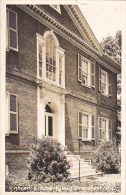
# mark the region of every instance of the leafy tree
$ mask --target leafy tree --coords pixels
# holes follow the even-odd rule
[[[119,29],[116,33],[115,37],[109,36],[107,38],[103,38],[102,42],[100,44],[102,48],[105,53],[111,56],[111,58],[112,58],[121,65],[121,57],[122,53],[121,55],[122,47],[122,33]],[[118,74],[117,77],[117,116],[118,120],[117,133],[117,143],[119,146],[121,139],[121,74]]]

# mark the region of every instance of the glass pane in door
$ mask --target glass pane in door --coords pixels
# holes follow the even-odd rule
[[[53,136],[53,118],[50,116],[48,116],[48,134],[49,136]]]

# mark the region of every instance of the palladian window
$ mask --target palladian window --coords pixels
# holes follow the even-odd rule
[[[59,48],[59,43],[57,38],[52,31],[47,31],[44,35],[44,37],[40,36],[42,35],[37,34],[37,78],[46,81],[55,85],[58,85],[62,87],[65,87],[65,74],[64,70],[65,62],[65,56],[64,54],[65,50],[60,47]]]

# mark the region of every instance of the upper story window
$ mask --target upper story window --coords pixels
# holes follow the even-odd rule
[[[65,87],[65,70],[64,72],[65,64],[65,56],[64,54],[65,50],[60,47],[59,48],[59,43],[56,37],[52,31],[46,31],[43,38],[41,35],[37,34],[37,78],[38,78],[58,86]]]
[[[17,13],[9,9],[7,9],[6,12],[7,13],[6,16],[6,46],[7,50],[10,49],[17,51],[18,51],[18,35],[17,20]]]
[[[6,92],[6,134],[11,134],[9,133],[17,134],[18,132],[18,103],[17,96],[14,94],[12,94],[8,92]]]
[[[78,115],[78,135],[79,139],[82,139],[83,141],[94,139],[95,137],[94,132],[95,134],[94,130],[95,132],[95,126],[94,115],[93,115],[90,113],[83,112],[79,112]]]
[[[99,90],[102,94],[107,96],[111,96],[111,75],[104,71],[105,70],[99,69]]]
[[[78,55],[78,81],[80,81],[82,85],[89,87],[95,87],[95,67],[94,63],[90,62],[90,61],[79,54]]]
[[[54,39],[52,35],[48,35],[46,39],[46,78],[53,81],[56,81],[56,44]]]
[[[100,117],[99,120],[99,136],[100,140],[112,140],[112,124],[111,120],[107,119],[109,118]]]
[[[50,6],[54,8],[57,12],[61,13],[60,6],[60,5],[51,4]]]

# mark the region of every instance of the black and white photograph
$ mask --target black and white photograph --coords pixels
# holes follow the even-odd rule
[[[124,57],[126,46],[125,38],[126,30],[125,25],[126,9],[126,5],[125,1],[63,1],[13,1],[1,1],[1,32],[0,95],[0,101],[1,161],[1,194],[8,193],[26,192],[55,193],[91,193],[95,194],[104,193],[116,193],[126,195],[125,182],[125,160],[126,156],[125,135],[126,128],[125,119],[126,109],[125,105],[126,97],[125,80],[126,66]]]

